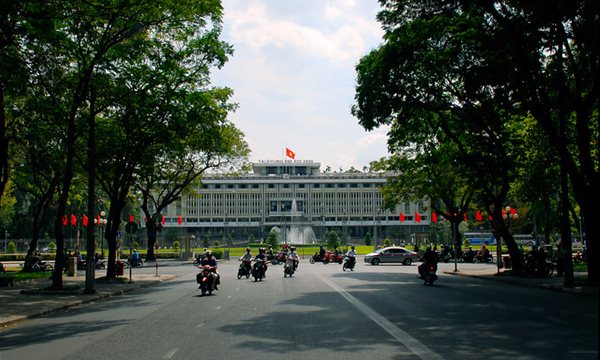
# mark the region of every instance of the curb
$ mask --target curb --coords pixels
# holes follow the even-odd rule
[[[484,275],[473,274],[456,272],[452,271],[444,271],[443,273],[448,275],[461,276],[476,278],[486,280],[491,280],[524,287],[532,287],[554,291],[561,292],[590,297],[598,297],[598,294],[593,292],[587,291],[581,287],[566,288],[562,285],[540,284],[535,284],[527,283],[519,281],[510,281],[512,279],[495,276],[494,274]]]
[[[103,292],[97,292],[93,294],[89,294],[88,298],[76,300],[72,300],[71,302],[35,312],[31,314],[14,316],[15,317],[5,321],[0,321],[0,327],[3,328],[13,325],[24,320],[37,318],[64,310],[96,301],[128,293],[132,291],[153,286],[161,283],[162,282],[169,281],[178,277],[174,275],[162,275],[166,278],[155,280],[145,281],[145,283],[138,286],[129,288]],[[65,292],[61,292],[60,294],[65,294]]]

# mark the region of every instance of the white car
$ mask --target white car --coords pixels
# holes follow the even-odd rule
[[[401,247],[387,247],[365,255],[364,262],[374,265],[378,265],[381,263],[400,263],[404,265],[411,265],[413,261],[419,261],[420,259],[418,254],[405,248]]]

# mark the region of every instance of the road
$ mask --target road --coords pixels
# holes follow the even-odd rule
[[[0,360],[19,359],[190,359],[210,357],[216,359],[341,359],[483,359],[597,359],[597,298],[465,277],[442,274],[434,287],[426,286],[416,278],[416,266],[387,265],[373,266],[358,263],[356,272],[342,272],[340,264],[310,264],[305,260],[293,278],[283,278],[282,266],[271,266],[264,281],[237,280],[237,262],[221,263],[222,284],[214,296],[201,297],[194,282],[196,271],[192,266],[168,267],[160,271],[180,276],[173,281],[58,313],[48,317],[26,321],[12,329],[0,332]],[[453,268],[453,264],[440,264],[440,270]],[[494,266],[488,265],[463,264],[460,266]],[[155,271],[151,268],[134,271]]]

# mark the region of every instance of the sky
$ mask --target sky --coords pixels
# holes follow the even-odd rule
[[[354,167],[360,170],[371,162],[387,155],[386,129],[377,129],[367,133],[349,111],[354,101],[356,78],[355,66],[361,58],[381,43],[383,32],[375,17],[379,9],[378,0],[223,0],[224,11],[222,39],[234,46],[234,54],[221,70],[213,70],[213,85],[231,87],[234,91],[233,101],[240,107],[228,118],[243,132],[251,150],[250,161],[290,159],[285,157],[285,148],[295,152],[295,160],[312,160],[321,163],[322,170],[329,165],[333,171]]]

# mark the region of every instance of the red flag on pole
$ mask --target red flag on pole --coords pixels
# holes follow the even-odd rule
[[[400,222],[405,222],[405,217],[403,213],[400,213],[399,216]]]
[[[295,159],[295,153],[291,150],[288,148],[286,148],[286,156],[292,159]]]
[[[74,226],[77,224],[77,217],[73,214],[71,214],[71,225]]]
[[[481,212],[477,211],[476,212],[476,220],[478,221],[482,221],[483,218]]]
[[[163,214],[161,220],[162,225],[165,225],[165,217]]]
[[[67,226],[68,224],[68,218],[65,214],[64,216],[63,214],[62,221],[63,226]]]
[[[437,218],[437,214],[434,212],[432,212],[432,221],[435,223],[437,223],[438,219]]]
[[[178,224],[181,225],[182,223],[182,216],[180,215],[178,215]]]
[[[129,216],[129,222],[131,223],[135,222],[135,219],[133,215],[131,213]]]
[[[100,225],[101,223],[101,217],[98,213],[96,220],[95,218],[95,223],[96,225]]]
[[[466,213],[464,213],[463,216],[463,220],[464,222],[468,222]]]
[[[88,218],[84,213],[82,216],[82,220],[83,226],[87,227],[88,225]]]
[[[419,213],[417,212],[415,212],[415,219],[416,223],[420,223],[421,221],[421,217]]]

